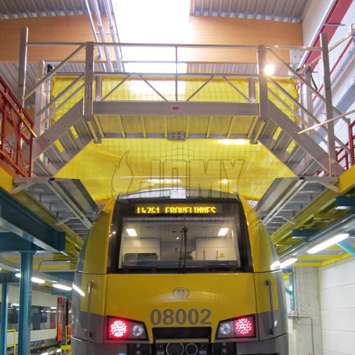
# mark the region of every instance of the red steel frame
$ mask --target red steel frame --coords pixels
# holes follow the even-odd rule
[[[27,177],[31,177],[32,163],[32,146],[35,135],[33,128],[34,124],[30,116],[25,111],[4,80],[0,77],[0,162],[2,162],[6,169],[15,174]]]

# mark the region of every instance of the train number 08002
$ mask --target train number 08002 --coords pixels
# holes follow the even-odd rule
[[[161,310],[157,309],[152,310],[150,314],[150,318],[152,325],[156,326],[159,325],[171,325],[175,324],[182,325],[186,324],[195,325],[207,325],[211,324],[210,320],[211,314],[211,309],[198,309],[192,308],[187,310],[183,309],[179,309],[175,310],[171,309],[165,309]]]

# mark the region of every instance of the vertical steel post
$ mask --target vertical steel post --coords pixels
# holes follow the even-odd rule
[[[267,87],[267,78],[264,69],[266,65],[266,48],[263,46],[259,46],[258,49],[258,58],[257,62],[258,68],[258,73],[259,83],[258,81],[259,89],[259,117],[264,121],[267,117],[268,106]]]
[[[251,102],[255,102],[256,100],[255,80],[254,78],[253,78],[249,78],[248,81],[248,95],[249,99]]]
[[[7,355],[7,338],[8,316],[8,283],[3,281],[2,286],[1,308],[0,330],[0,355]]]
[[[37,114],[46,104],[46,92],[45,88],[47,84],[48,83],[42,83],[38,88],[35,93],[35,111],[34,130],[38,137],[39,136],[40,136],[43,131],[42,127],[44,126],[43,123],[45,116],[47,112],[43,112],[43,113],[39,115]],[[37,71],[37,79],[38,81],[43,78],[46,73],[46,68],[45,61],[41,60],[38,64]]]
[[[24,108],[25,102],[26,79],[26,78],[28,50],[27,46],[28,38],[28,31],[29,33],[28,27],[25,27],[21,29],[20,36],[19,59],[18,85],[17,90],[17,97],[22,105]]]
[[[96,76],[95,79],[95,93],[96,101],[100,101],[101,100],[103,95],[102,94],[102,76]]]
[[[325,92],[326,118],[328,120],[334,116],[332,100],[332,95],[330,73],[329,55],[328,44],[328,40],[327,33],[323,32],[321,35],[322,59],[323,63],[323,76]],[[336,157],[335,143],[334,122],[332,121],[327,124],[328,130],[329,169],[329,175],[335,175]]]
[[[251,143],[256,143],[265,125],[266,121],[268,117],[268,107],[267,84],[267,78],[265,74],[264,70],[266,63],[266,50],[265,46],[259,46],[257,50],[257,62],[258,76],[259,98],[259,111],[258,120],[256,123],[253,135],[251,138]]]
[[[32,292],[31,285],[32,270],[33,252],[21,252],[21,268],[20,291],[20,311],[19,318],[18,341],[18,355],[30,355],[30,327],[31,301]]]
[[[311,113],[313,114],[314,109],[313,105],[312,94],[312,88],[311,90],[312,82],[312,69],[307,65],[305,69],[305,81],[306,81],[308,85],[305,85],[305,94],[306,98],[305,102],[307,110]],[[312,124],[311,117],[308,115],[306,115],[307,119],[307,127],[311,126]]]
[[[92,120],[93,116],[93,92],[94,70],[94,42],[86,42],[85,73],[85,88],[84,103],[83,112],[84,118],[88,121]]]
[[[178,101],[178,46],[175,46],[175,101]]]

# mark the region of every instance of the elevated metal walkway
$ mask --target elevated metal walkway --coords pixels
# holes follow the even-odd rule
[[[148,44],[117,43],[64,43],[75,48],[70,55],[46,74],[31,88],[26,90],[25,80],[26,76],[27,50],[28,46],[65,45],[61,43],[28,42],[28,33],[24,30],[22,34],[19,73],[19,95],[24,103],[43,91],[44,84],[51,83],[54,78],[67,77],[71,78],[57,95],[40,101],[35,109],[38,134],[34,144],[34,173],[38,176],[53,176],[91,141],[99,142],[107,138],[162,138],[180,140],[197,138],[220,139],[247,138],[253,143],[260,142],[298,176],[338,175],[346,168],[337,151],[353,162],[354,158],[353,138],[344,143],[336,134],[332,120],[325,126],[313,115],[312,102],[313,97],[324,106],[327,120],[336,115],[348,125],[349,118],[332,105],[329,85],[325,85],[325,94],[320,93],[311,83],[308,67],[296,71],[288,62],[290,48],[271,46],[149,44],[149,49],[171,53],[158,60],[149,60],[143,57],[126,60],[118,71],[104,71],[102,63],[96,60],[96,51],[103,48],[138,49],[146,48]],[[327,40],[323,38],[321,48],[296,48],[303,51],[316,51],[323,64],[325,82],[330,80],[329,51]],[[236,68],[242,64],[233,61],[241,51],[246,51],[253,57],[257,74],[241,73]],[[167,73],[139,73],[126,70],[125,66],[132,64],[166,65],[170,68]],[[277,64],[278,70],[275,76],[267,75],[264,70],[270,58]],[[303,89],[291,94],[290,88],[285,86],[283,80],[292,80],[294,86]],[[190,71],[199,64],[206,68],[206,73]],[[214,97],[205,93],[212,85]],[[220,58],[220,52],[225,53],[225,63]],[[81,60],[73,65],[73,59],[79,56]],[[346,41],[354,34],[349,34],[341,43]],[[318,123],[318,128],[306,130]],[[182,65],[186,66],[186,72],[181,70]]]
[[[258,203],[256,207],[256,211],[263,221],[268,231],[272,234],[280,228],[286,223],[295,224],[294,219],[303,209],[311,204],[323,193],[328,190],[338,192],[337,183],[338,179],[334,177],[313,177],[303,176],[305,177],[283,178],[275,179],[272,184]]]
[[[58,226],[64,224],[81,237],[86,237],[99,210],[96,204],[81,182],[76,179],[62,179],[43,177],[33,177],[31,178],[17,178],[13,181],[16,187],[13,192],[16,193],[20,191],[24,191],[46,208],[53,216],[57,221]]]

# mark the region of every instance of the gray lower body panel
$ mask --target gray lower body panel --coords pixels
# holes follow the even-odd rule
[[[278,337],[262,341],[255,341],[242,343],[238,342],[231,352],[230,346],[225,353],[222,349],[222,343],[212,345],[212,349],[211,354],[236,355],[288,355],[288,335],[283,335]],[[126,343],[119,343],[105,344],[86,341],[73,338],[72,341],[72,355],[126,355],[128,352]],[[147,350],[147,354],[155,354],[152,352]],[[145,352],[140,352],[141,355],[146,355]],[[134,355],[135,351],[131,354]]]

